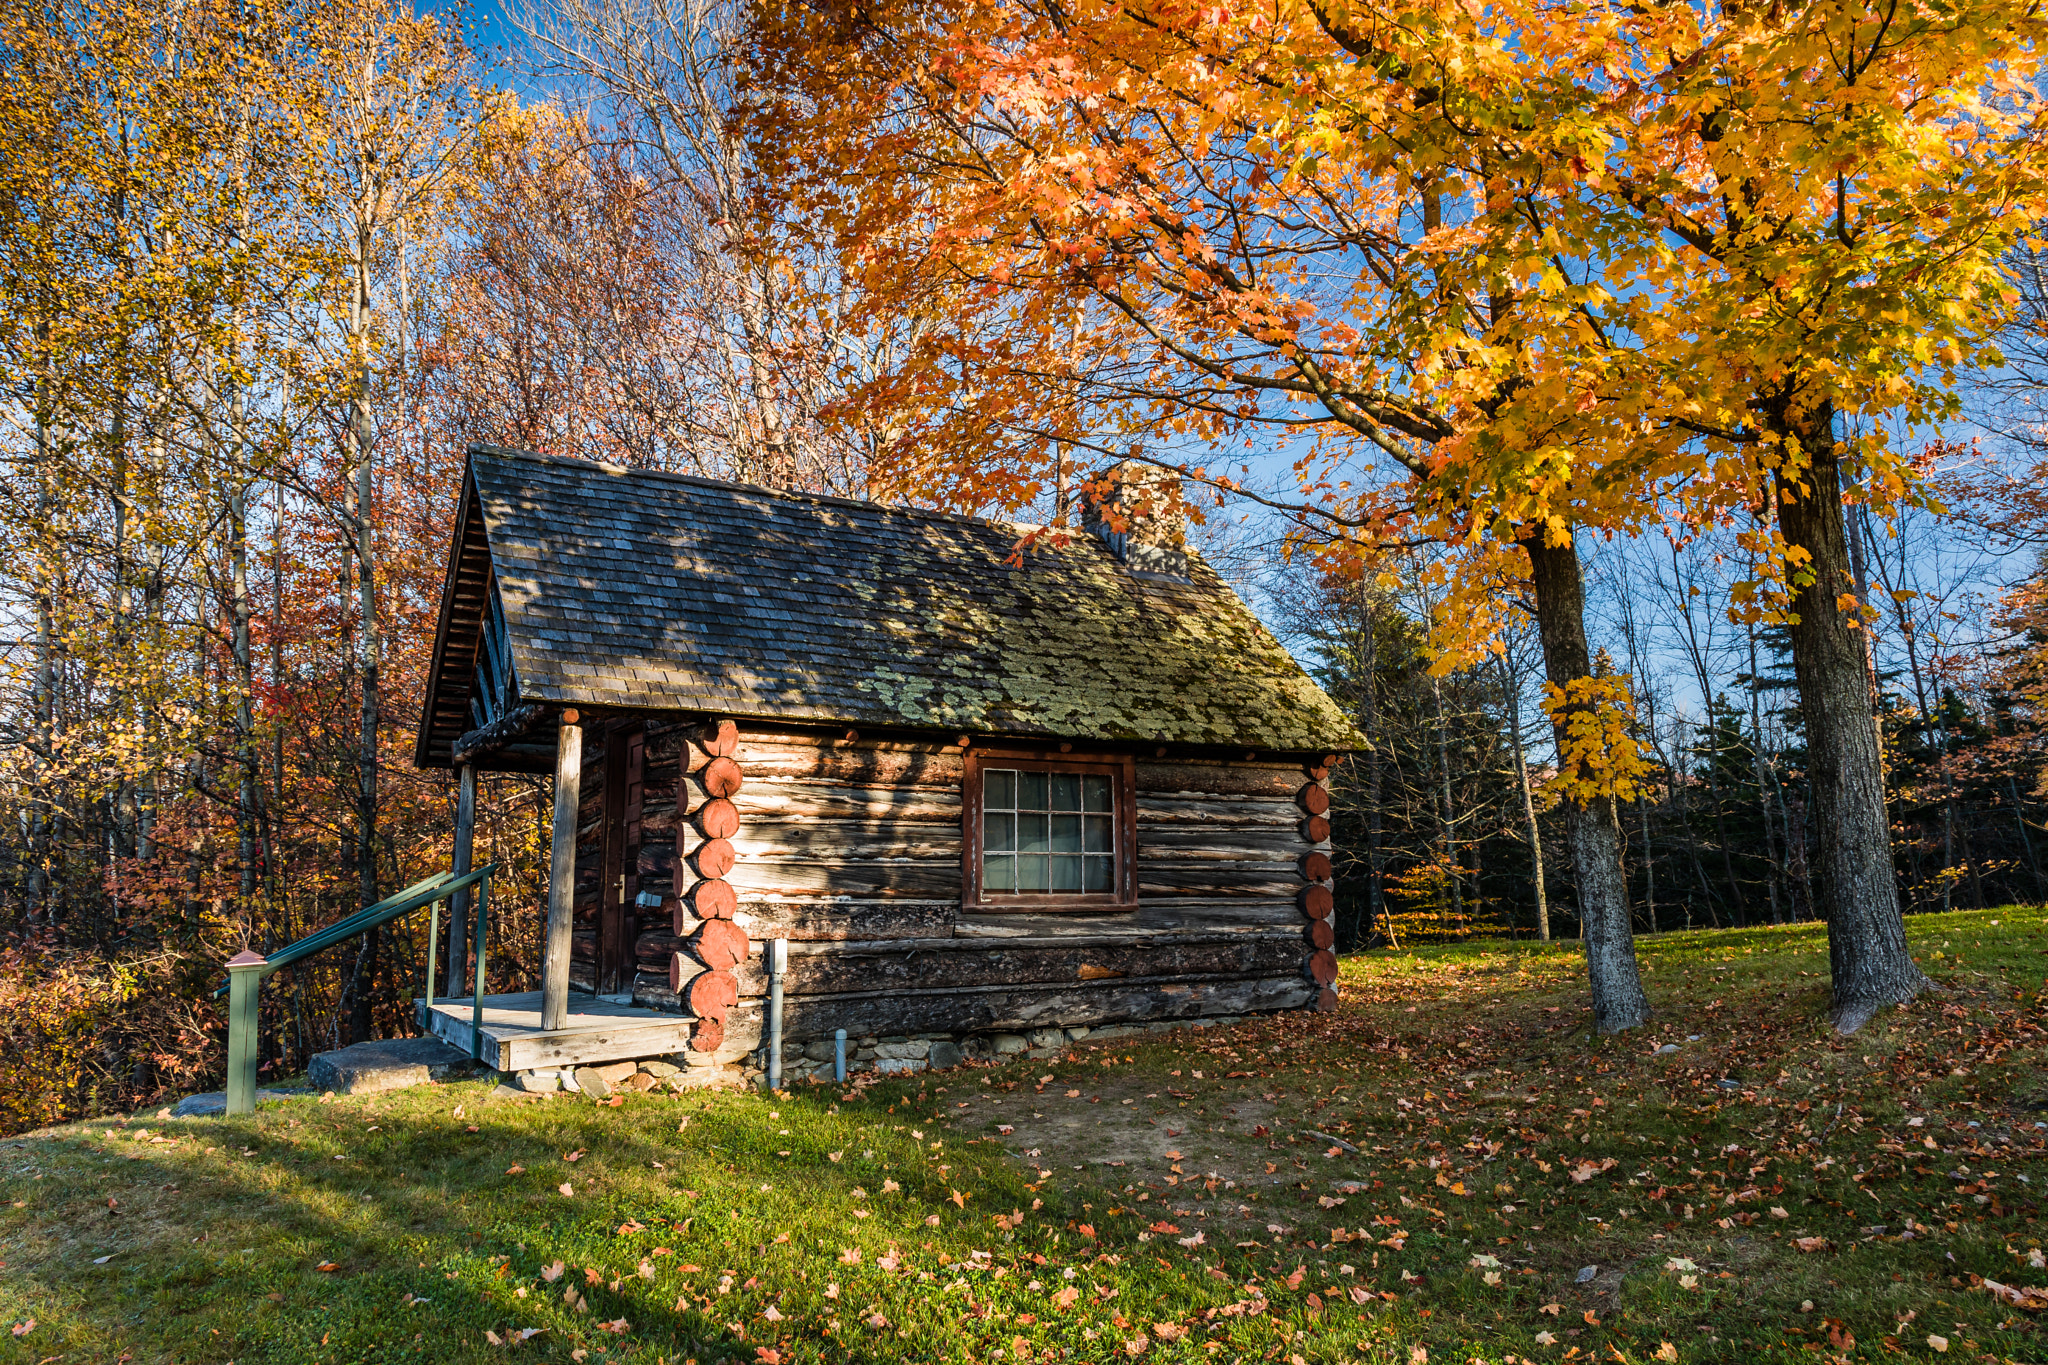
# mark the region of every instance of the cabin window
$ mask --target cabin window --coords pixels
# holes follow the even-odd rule
[[[1135,901],[1131,864],[1132,824],[1130,765],[1122,760],[1053,762],[1022,755],[980,754],[969,757],[967,903],[971,908],[1032,910],[1129,908]]]

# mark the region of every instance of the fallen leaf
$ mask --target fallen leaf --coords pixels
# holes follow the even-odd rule
[[[565,1197],[573,1197],[573,1188],[570,1182],[562,1182],[558,1187],[559,1193]]]
[[[1071,1308],[1080,1296],[1080,1291],[1072,1285],[1067,1285],[1060,1289],[1053,1297],[1054,1302],[1058,1309],[1065,1310]]]
[[[17,1338],[25,1336],[34,1330],[37,1325],[37,1320],[32,1317],[24,1321],[16,1323],[12,1328],[12,1335]]]
[[[552,1264],[541,1269],[540,1274],[544,1280],[551,1283],[559,1280],[566,1271],[566,1266],[564,1262],[558,1260]]]
[[[340,1267],[337,1263],[331,1262],[322,1262],[316,1265],[315,1270],[321,1273],[332,1273],[338,1271]]]
[[[1947,1338],[1936,1334],[1930,1334],[1927,1338],[1927,1344],[1930,1348],[1938,1353],[1945,1353],[1948,1349],[1949,1343]]]
[[[1546,1330],[1536,1333],[1534,1339],[1537,1344],[1546,1346],[1555,1345],[1557,1340],[1554,1334]]]
[[[1679,1360],[1679,1353],[1674,1344],[1668,1341],[1663,1341],[1654,1355],[1657,1360],[1668,1362],[1675,1362]]]
[[[2037,1312],[2048,1308],[2048,1289],[2036,1287],[2013,1287],[1986,1278],[1982,1286],[2001,1301],[2024,1311]]]
[[[573,1163],[579,1160],[586,1155],[586,1151],[582,1149],[577,1149],[565,1154],[562,1159],[568,1163]]]
[[[514,1164],[507,1169],[505,1173],[508,1175],[514,1175],[523,1173],[525,1168],[519,1164]]]
[[[1811,1253],[1825,1250],[1829,1244],[1828,1239],[1822,1236],[1799,1237],[1794,1240],[1795,1245],[1800,1251]]]

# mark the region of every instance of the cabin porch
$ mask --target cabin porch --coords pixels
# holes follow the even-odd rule
[[[566,1019],[560,1027],[543,1028],[541,991],[483,996],[481,1029],[475,1023],[472,997],[438,997],[429,1007],[418,1001],[426,1026],[433,1034],[503,1073],[653,1058],[686,1050],[693,1020],[687,1017],[581,995],[571,995]]]

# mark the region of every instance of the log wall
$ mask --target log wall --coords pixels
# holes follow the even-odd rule
[[[742,724],[727,742],[716,719],[649,719],[639,847],[627,851],[641,890],[661,895],[662,905],[634,915],[631,982],[636,1003],[699,1015],[702,1049],[726,1055],[745,1040],[723,1036],[729,1009],[754,1019],[767,984],[760,944],[778,936],[792,941],[785,994],[787,1038],[843,1028],[859,1033],[1023,1027],[1026,1023],[1093,1024],[1333,1003],[1334,959],[1327,953],[1329,850],[1323,762],[1141,760],[1135,766],[1139,913],[1101,916],[961,913],[963,751],[958,744],[827,737]],[[576,981],[594,980],[603,846],[604,736],[593,725],[585,757],[585,795],[578,847]]]

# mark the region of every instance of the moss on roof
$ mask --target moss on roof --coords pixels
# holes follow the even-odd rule
[[[1194,555],[1187,584],[1129,573],[1095,537],[1083,535],[1011,561],[1021,531],[1011,524],[490,448],[472,450],[471,475],[509,633],[519,693],[524,700],[1044,737],[1235,745],[1268,750],[1354,749],[1364,743],[1344,715],[1214,571]]]

